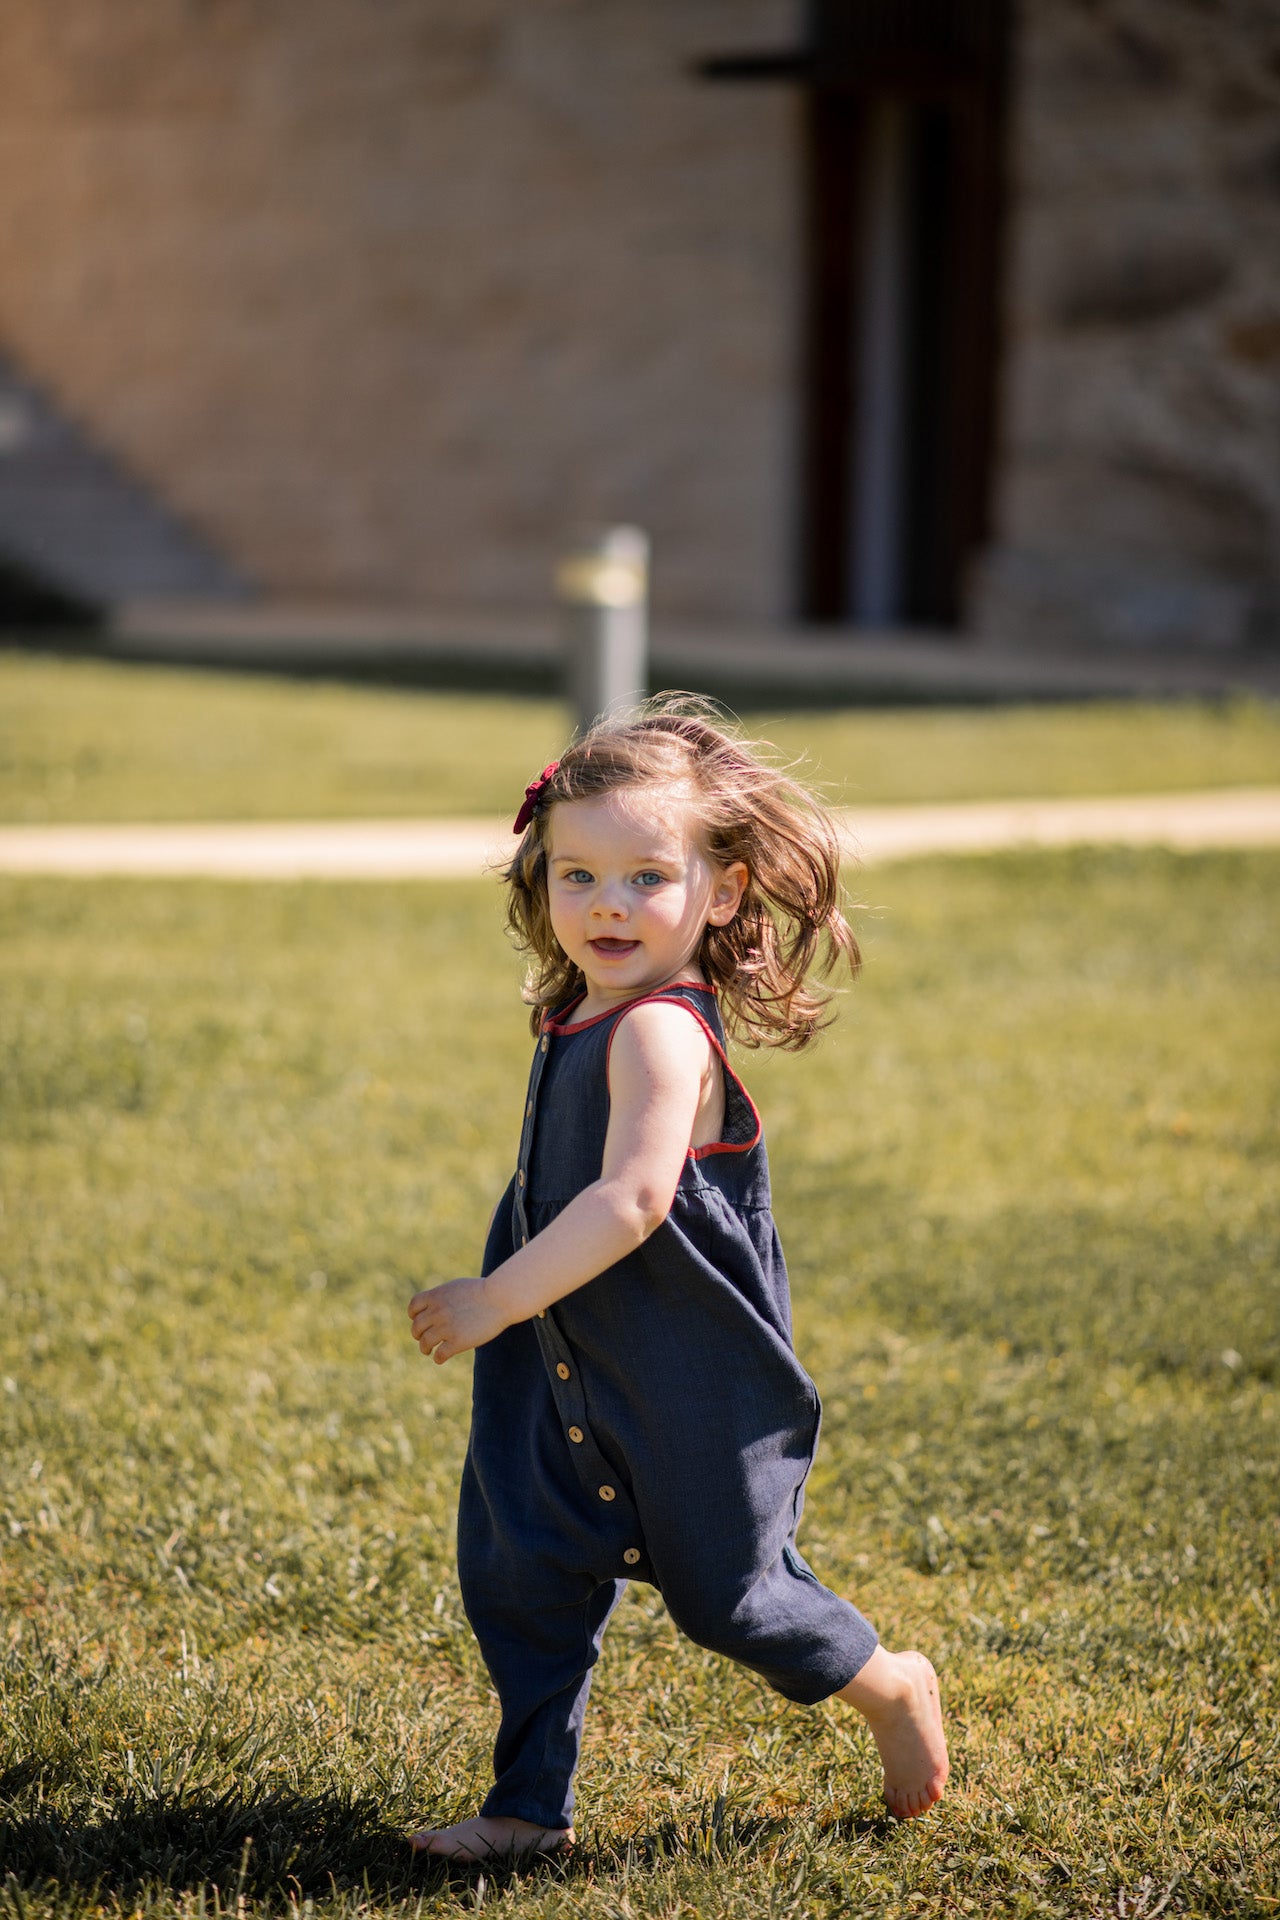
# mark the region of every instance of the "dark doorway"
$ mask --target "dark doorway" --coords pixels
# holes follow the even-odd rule
[[[792,79],[804,87],[805,314],[798,609],[808,621],[842,624],[951,626],[961,619],[966,563],[987,536],[996,388],[998,297],[1009,0],[813,0],[807,46],[794,53],[725,56],[702,63],[704,76],[725,80]]]
[[[0,631],[94,626],[100,622],[102,609],[59,587],[0,552]]]

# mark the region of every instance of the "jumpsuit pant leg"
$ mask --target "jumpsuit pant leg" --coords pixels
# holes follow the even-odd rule
[[[481,1569],[460,1559],[463,1603],[500,1700],[501,1720],[494,1751],[495,1782],[480,1812],[515,1817],[553,1829],[570,1825],[574,1799],[572,1780],[578,1764],[586,1704],[606,1625],[625,1589],[625,1580],[599,1581],[594,1575],[548,1559],[510,1555]]]
[[[501,1703],[501,1719],[494,1754],[495,1782],[481,1810],[559,1829],[570,1823],[585,1707],[606,1624],[627,1585],[608,1570],[617,1560],[600,1528],[607,1512],[594,1513],[582,1493],[550,1392],[535,1332],[523,1322],[478,1350],[474,1364],[476,1417],[462,1481],[458,1521],[458,1571],[464,1607]]]
[[[860,1670],[879,1643],[875,1628],[852,1604],[821,1584],[791,1541],[764,1568],[735,1577],[729,1569],[724,1578],[683,1551],[668,1559],[655,1552],[663,1600],[677,1627],[691,1640],[760,1674],[770,1687],[795,1703],[812,1705],[839,1691]]]

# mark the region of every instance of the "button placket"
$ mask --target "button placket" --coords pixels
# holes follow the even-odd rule
[[[530,1237],[526,1207],[527,1171],[530,1164],[535,1129],[538,1093],[549,1046],[548,1036],[544,1033],[539,1047],[534,1054],[518,1151],[514,1208],[516,1228],[515,1237],[519,1246],[526,1246]]]
[[[615,1472],[594,1443],[575,1357],[551,1322],[535,1322],[535,1328],[568,1448],[583,1488],[602,1506],[626,1505],[626,1496],[617,1484]]]
[[[566,1434],[575,1447],[587,1445],[589,1430],[577,1367],[561,1336],[539,1327],[538,1331],[554,1397]]]
[[[636,1543],[640,1535],[639,1520],[626,1489],[619,1484],[615,1471],[595,1443],[586,1409],[577,1357],[554,1323],[534,1324],[565,1441],[577,1478],[605,1530],[606,1549],[617,1578],[644,1577],[644,1550]]]
[[[578,1478],[603,1522],[608,1513],[608,1537],[616,1542],[612,1550],[619,1573],[636,1570],[644,1560],[642,1550],[633,1543],[639,1538],[639,1523],[626,1490],[618,1485],[615,1471],[596,1446],[587,1415],[577,1359],[553,1319],[543,1309],[532,1321],[552,1391],[566,1446]],[[515,1209],[518,1243],[528,1244],[529,1226],[526,1208],[529,1174],[537,1117],[540,1085],[550,1049],[550,1034],[543,1032],[534,1055],[521,1134],[515,1182]]]

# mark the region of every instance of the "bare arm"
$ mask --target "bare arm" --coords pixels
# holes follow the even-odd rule
[[[686,1011],[668,1003],[646,1003],[624,1018],[616,1030],[610,1062],[610,1116],[600,1177],[583,1191],[539,1234],[486,1277],[457,1279],[416,1294],[408,1306],[415,1338],[424,1353],[433,1352],[438,1363],[490,1340],[506,1327],[524,1320],[580,1287],[640,1245],[667,1217],[687,1153],[711,1051],[704,1033]]]

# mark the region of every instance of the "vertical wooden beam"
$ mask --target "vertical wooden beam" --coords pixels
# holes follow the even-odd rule
[[[805,270],[803,366],[800,613],[805,620],[834,623],[846,618],[848,531],[852,499],[852,455],[856,399],[854,387],[855,265],[860,245],[860,116],[848,96],[813,88],[805,98],[804,258]]]
[[[936,345],[938,378],[922,359],[919,378],[931,389],[935,416],[932,486],[923,488],[924,499],[933,494],[933,525],[927,536],[922,524],[918,574],[921,598],[911,617],[951,623],[962,619],[967,566],[990,532],[1001,333],[1001,269],[1004,214],[1008,52],[1011,22],[1008,0],[984,0],[973,9],[974,57],[963,87],[955,88],[940,106],[945,118],[945,179],[933,189],[944,203],[944,223],[933,238],[938,251],[933,267],[922,261],[922,272],[934,283],[921,288],[925,301],[936,301],[944,332]]]

